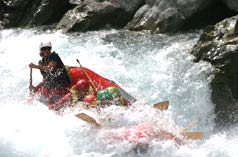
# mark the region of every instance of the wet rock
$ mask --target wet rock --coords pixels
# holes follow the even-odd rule
[[[201,35],[199,40],[191,52],[196,58],[196,62],[203,60],[209,62],[217,69],[214,73],[214,78],[211,83],[212,93],[212,100],[215,105],[216,119],[218,126],[230,126],[230,125],[238,122],[237,116],[238,114],[238,108],[237,104],[238,100],[238,42],[238,16],[234,16],[234,17],[224,20],[218,23],[214,26],[207,27],[205,31]]]
[[[62,29],[66,32],[71,31],[84,31],[109,28],[122,28],[126,26],[127,29],[136,31],[145,30],[149,30],[156,33],[167,32],[174,32],[187,30],[196,28],[202,28],[210,24],[214,24],[227,17],[234,16],[237,12],[237,0],[59,0],[0,0],[0,28],[28,27],[43,26],[46,28],[55,29],[56,24],[58,29]]]
[[[223,0],[223,2],[227,5],[229,9],[237,12],[238,14],[238,1],[236,0]]]
[[[159,32],[176,31],[181,27],[183,22],[185,18],[183,14],[178,10],[176,2],[172,0],[167,1],[167,0],[158,0],[154,1],[147,1],[147,3],[137,11],[132,21],[127,24],[126,29],[139,31],[140,30],[150,30],[154,32]]]
[[[106,24],[110,25],[114,25],[117,21],[118,16],[122,13],[122,7],[121,9],[119,5],[114,5],[111,3],[106,1],[104,2],[97,2],[93,0],[86,0],[72,10],[68,11],[58,24],[55,29],[60,29],[64,31],[65,32],[80,31],[95,30],[100,28],[106,25]]]
[[[68,0],[34,0],[6,0],[1,2],[4,7],[4,8],[2,16],[2,25],[6,28],[18,27],[35,26],[50,25],[58,21],[63,15],[70,7]]]
[[[144,6],[139,9],[136,13],[132,21],[127,24],[126,29],[138,31],[143,30],[149,30],[156,33],[159,32],[174,32],[196,28],[200,28],[206,26],[210,24],[214,24],[227,17],[235,16],[235,13],[228,9],[221,0],[147,0]]]
[[[65,15],[56,26],[56,29],[60,29],[64,31],[65,32],[80,31],[95,30],[102,28],[112,27],[116,28],[120,28],[126,25],[128,22],[132,17],[143,1],[144,0],[113,0],[109,1],[84,0],[76,7],[68,11]]]

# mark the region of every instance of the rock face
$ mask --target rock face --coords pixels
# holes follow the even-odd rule
[[[135,15],[132,21],[128,23],[127,28],[130,30],[150,30],[154,32],[175,32],[184,28],[190,21],[190,26],[195,26],[200,24],[202,19],[204,23],[208,23],[212,21],[208,16],[208,14],[213,17],[214,20],[217,15],[217,17],[226,15],[227,10],[223,7],[220,7],[221,1],[217,0],[218,1],[210,0],[147,0],[145,5],[138,10]],[[208,18],[210,20],[203,20]],[[213,12],[210,11],[212,8]],[[222,14],[219,12],[223,12]],[[218,21],[213,21],[216,22]]]
[[[238,12],[238,1],[236,0],[224,0],[222,1],[226,4],[228,8],[234,11]]]
[[[108,26],[116,28],[121,28],[125,26],[133,16],[136,11],[141,5],[143,2],[143,0],[124,0],[102,1],[90,0],[86,0],[84,1],[74,8],[68,11],[58,24],[56,28],[56,29],[60,29],[64,31],[64,32],[79,31],[96,30],[102,28],[104,28]]]
[[[136,31],[145,30],[149,30],[156,33],[165,32],[173,32],[191,29],[198,27],[203,27],[209,24],[214,24],[227,17],[231,17],[238,13],[237,0],[33,0],[0,0],[0,28],[28,27],[45,26],[54,29],[62,29],[66,32],[71,31],[84,31],[107,28],[109,26],[115,28],[122,28],[126,26],[127,29]]]
[[[58,24],[55,29],[60,29],[66,32],[74,31],[81,30],[79,31],[95,30],[108,24],[109,25],[116,25],[121,14],[123,14],[123,10],[119,5],[115,5],[107,1],[100,3],[93,0],[86,0],[79,5],[73,9],[68,11]]]
[[[151,30],[154,32],[174,32],[180,29],[183,25],[187,17],[191,16],[194,13],[201,7],[202,7],[203,2],[208,2],[205,0],[199,0],[195,3],[190,0],[186,1],[180,0],[147,0],[145,5],[139,9],[135,15],[133,20],[129,23],[128,22],[127,28],[131,30]],[[197,0],[192,0],[195,1]],[[190,7],[185,7],[188,6]]]
[[[214,74],[214,78],[211,83],[212,93],[212,99],[215,105],[216,105],[215,109],[217,117],[217,121],[219,126],[226,126],[238,122],[238,117],[237,119],[238,111],[238,104],[236,103],[238,100],[238,38],[238,16],[231,17],[233,18],[226,19],[219,23],[214,26],[208,27],[201,36],[197,44],[196,44],[191,52],[196,57],[196,61],[204,60],[211,63],[217,70]]]
[[[60,20],[60,19],[66,11],[70,8],[70,3],[69,5],[68,0],[15,0],[1,0],[0,3],[0,10],[1,8],[0,15],[0,25],[5,28],[20,27],[30,26],[33,27],[35,26],[50,25]]]
[[[185,18],[183,14],[179,12],[175,2],[173,0],[169,0],[169,3],[165,0],[163,1],[159,1],[149,2],[139,9],[135,15],[133,20],[129,23],[128,24],[126,28],[130,30],[150,30],[154,32],[168,32],[166,31],[174,32],[180,29],[183,24],[185,20]]]

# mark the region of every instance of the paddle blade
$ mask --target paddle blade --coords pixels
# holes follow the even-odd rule
[[[169,101],[162,101],[164,102],[160,102],[153,105],[154,108],[159,110],[163,110],[161,111],[166,110],[167,110],[169,105]]]
[[[84,113],[78,113],[80,114],[76,114],[75,116],[80,119],[88,123],[93,124],[98,127],[102,127],[101,126],[95,119],[88,115]]]
[[[182,132],[181,134],[186,138],[188,139],[195,140],[201,140],[203,136],[203,132]]]

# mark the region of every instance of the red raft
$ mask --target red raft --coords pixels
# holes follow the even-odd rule
[[[31,94],[31,98],[32,98],[37,95],[42,95],[47,98],[50,96],[55,95],[63,95],[67,94],[68,91],[69,93],[69,89],[80,79],[87,79],[88,81],[88,77],[89,77],[95,86],[96,90],[98,91],[103,90],[109,87],[114,87],[118,88],[121,94],[126,100],[127,101],[131,103],[135,102],[135,99],[131,96],[124,90],[118,85],[112,81],[102,76],[87,68],[83,67],[83,69],[80,67],[67,67],[67,69],[71,79],[71,84],[67,89],[53,90],[48,90],[46,87],[38,91],[32,95]]]
[[[129,94],[122,88],[114,82],[102,76],[87,68],[83,67],[83,69],[78,67],[70,67],[68,70],[71,80],[72,84],[70,85],[74,85],[79,79],[88,79],[86,75],[87,74],[90,78],[94,84],[96,88],[97,91],[103,90],[109,87],[117,87],[120,92],[123,98],[129,103],[133,103],[137,100]]]
[[[77,67],[70,67],[68,70],[71,80],[72,84],[70,85],[74,85],[79,79],[85,79],[89,80],[88,79],[84,72],[85,71],[87,74],[91,79],[96,87],[97,91],[102,90],[103,90],[109,87],[113,87],[120,88],[116,83],[114,83],[106,78],[103,77],[98,74],[87,68],[83,68],[85,70],[83,71],[82,68]]]
[[[176,143],[178,145],[184,145],[184,141],[173,134],[169,132],[162,129],[154,130],[152,126],[148,124],[138,124],[140,125],[136,125],[127,127],[118,128],[109,130],[106,132],[105,132],[107,135],[107,142],[111,142],[124,141],[124,140],[129,142],[132,143],[149,143],[154,139],[158,140],[159,141],[172,141]]]

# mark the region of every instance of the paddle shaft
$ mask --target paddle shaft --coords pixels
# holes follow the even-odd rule
[[[29,82],[30,88],[29,87],[30,91],[30,95],[31,94],[33,93],[32,87],[33,85],[32,81],[33,83],[32,74],[32,68],[30,68],[30,78]]]
[[[185,132],[185,131],[193,126],[198,123],[198,121],[194,121],[180,131],[181,133]]]
[[[30,68],[30,86],[32,86],[32,68]]]
[[[85,75],[88,79],[92,85],[95,92],[96,94],[97,90],[96,87],[92,80],[85,70],[84,69],[82,65],[80,63],[78,59],[75,61],[77,61],[80,66],[80,67]]]

